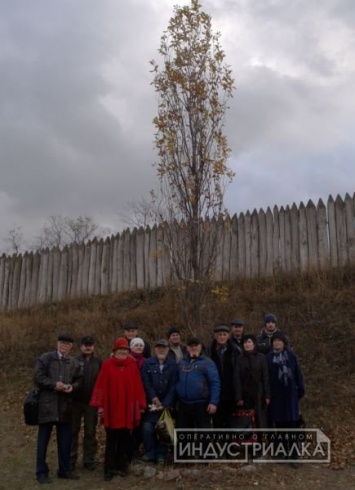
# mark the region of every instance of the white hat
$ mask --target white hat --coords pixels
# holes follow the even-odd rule
[[[132,339],[130,343],[130,348],[132,349],[137,345],[142,345],[144,347],[145,344],[142,338],[136,337]]]

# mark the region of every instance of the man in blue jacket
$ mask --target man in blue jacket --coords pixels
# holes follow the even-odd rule
[[[169,344],[164,338],[155,342],[155,356],[146,360],[142,369],[141,375],[146,394],[148,408],[143,417],[142,423],[143,441],[145,450],[145,454],[142,459],[147,462],[155,462],[159,464],[164,464],[167,448],[168,447],[158,442],[155,435],[155,427],[164,409],[172,409],[175,404],[175,392],[177,368],[176,361],[168,357],[169,349]]]
[[[216,412],[220,397],[220,380],[216,364],[208,357],[202,354],[202,343],[198,338],[194,337],[188,340],[187,345],[187,356],[178,363],[178,378],[176,386],[176,392],[178,400],[178,409],[177,428],[211,428],[211,418]]]

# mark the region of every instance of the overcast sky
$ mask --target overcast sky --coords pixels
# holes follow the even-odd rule
[[[153,118],[157,111],[157,97],[151,84],[150,59],[159,60],[158,50],[161,36],[167,26],[175,4],[185,5],[189,1],[165,0],[0,0],[0,251],[6,249],[2,240],[10,228],[22,226],[27,239],[34,235],[49,215],[77,216],[90,214],[101,226],[109,226],[114,232],[122,230],[119,214],[130,200],[148,196],[150,190],[156,186]],[[226,118],[226,130],[232,153],[230,165],[237,175],[227,191],[226,204],[231,213],[303,202],[322,200],[355,192],[355,2],[350,0],[201,0],[204,10],[212,16],[214,31],[221,31],[221,43],[235,79],[236,90]]]

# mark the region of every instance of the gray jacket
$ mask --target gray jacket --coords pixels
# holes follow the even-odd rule
[[[36,360],[34,381],[40,391],[39,400],[39,423],[58,422],[71,423],[71,417],[72,395],[64,392],[55,392],[55,386],[57,381],[61,381],[66,384],[71,384],[74,391],[78,389],[82,381],[82,373],[78,361],[72,357],[68,357],[63,360],[59,359],[57,351],[54,351],[43,354]]]

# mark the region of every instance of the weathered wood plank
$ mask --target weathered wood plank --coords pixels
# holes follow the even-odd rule
[[[307,227],[307,220],[306,209],[302,201],[299,209],[299,219],[300,253],[300,268],[301,272],[306,272],[308,269],[308,250]]]

